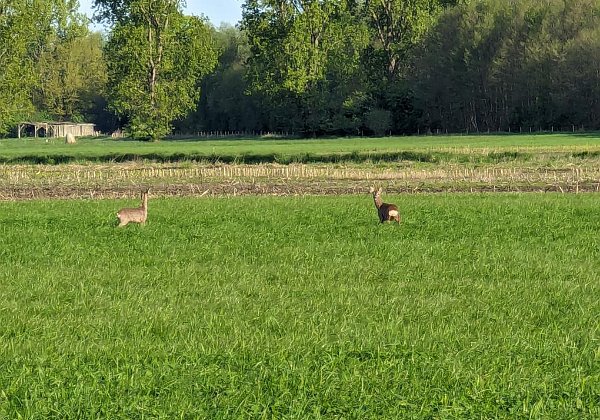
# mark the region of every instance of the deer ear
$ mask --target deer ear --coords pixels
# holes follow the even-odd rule
[[[377,192],[380,194],[382,193],[382,188],[380,188],[382,187],[378,188]]]

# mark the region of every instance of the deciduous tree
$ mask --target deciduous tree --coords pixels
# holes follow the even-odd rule
[[[357,70],[361,52],[366,44],[366,37],[363,25],[351,12],[352,4],[345,0],[248,0],[244,6],[243,21],[242,25],[248,36],[251,54],[248,63],[248,73],[253,91],[267,96],[273,104],[280,104],[274,115],[285,115],[291,110],[290,121],[299,118],[298,125],[293,123],[288,128],[296,126],[306,133],[331,129],[332,107],[339,109],[349,86],[344,83],[352,78]],[[347,79],[341,80],[335,77],[340,76]],[[336,89],[342,85],[346,89]]]
[[[36,100],[45,81],[45,64],[56,66],[55,61],[49,62],[45,59],[64,42],[70,42],[87,33],[87,19],[78,12],[78,0],[53,0],[45,1],[3,0],[0,4],[0,134],[5,134],[20,121],[31,118],[37,112],[46,113],[45,107]]]
[[[126,1],[96,0],[100,15],[113,25],[106,49],[109,79],[109,99],[111,108],[128,121],[128,129],[133,137],[157,140],[171,132],[173,120],[184,116],[195,107],[199,96],[201,79],[216,66],[217,55],[207,23],[198,17],[182,15],[182,0],[132,0]]]

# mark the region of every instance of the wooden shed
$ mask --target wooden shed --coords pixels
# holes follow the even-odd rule
[[[54,122],[23,122],[18,125],[17,134],[18,132],[18,138],[21,138],[22,130],[27,127],[32,127],[33,129],[34,137],[64,137],[70,133],[76,137],[87,136],[95,136],[99,134],[95,129],[95,125],[91,123]]]

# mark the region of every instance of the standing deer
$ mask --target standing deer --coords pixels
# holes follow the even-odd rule
[[[371,187],[370,191],[373,195],[375,205],[378,211],[378,215],[381,223],[388,221],[395,221],[400,224],[400,214],[398,208],[395,204],[384,203],[381,197],[382,189],[375,190],[375,188]]]
[[[147,189],[142,191],[141,195],[142,203],[140,207],[136,208],[124,208],[120,210],[117,214],[120,223],[119,223],[118,227],[122,227],[130,223],[139,223],[143,225],[145,224],[147,217],[147,205],[149,189],[148,187]]]

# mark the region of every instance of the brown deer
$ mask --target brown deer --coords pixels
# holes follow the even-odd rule
[[[375,205],[378,211],[378,215],[381,223],[388,221],[395,221],[400,224],[400,214],[398,208],[395,204],[384,203],[381,197],[382,189],[375,190],[375,188],[371,187],[370,191],[373,195]]]
[[[145,224],[147,217],[147,207],[149,188],[142,191],[141,195],[142,203],[140,207],[136,208],[124,208],[120,210],[117,214],[120,223],[119,223],[118,227],[122,227],[130,223],[139,223],[143,225]]]

